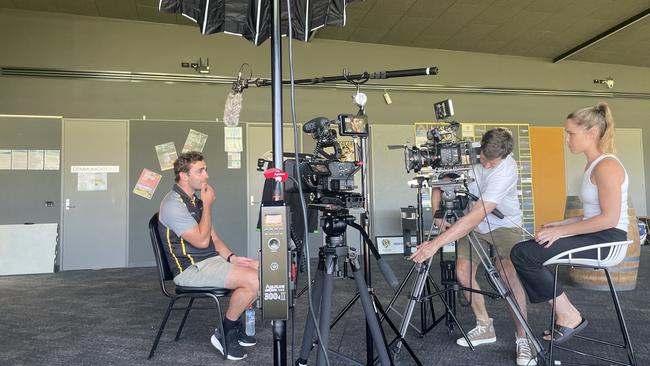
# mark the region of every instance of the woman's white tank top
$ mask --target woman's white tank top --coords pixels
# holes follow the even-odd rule
[[[579,197],[583,205],[583,219],[587,219],[601,214],[601,210],[599,202],[598,189],[596,185],[592,183],[590,178],[594,169],[599,162],[606,158],[613,158],[623,167],[625,174],[624,182],[621,185],[621,210],[617,226],[615,227],[627,232],[629,221],[627,210],[628,210],[628,174],[618,158],[613,155],[607,154],[602,154],[592,162],[584,173]]]

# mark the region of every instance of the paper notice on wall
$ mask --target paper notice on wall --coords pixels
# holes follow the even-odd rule
[[[466,139],[475,137],[474,128],[474,126],[470,124],[463,124],[462,127],[462,138]]]
[[[224,151],[233,153],[236,152],[243,152],[242,133],[242,127],[224,127],[224,133],[225,141],[224,145],[225,147]]]
[[[173,168],[173,163],[178,157],[174,143],[175,142],[169,142],[164,144],[156,145],[155,148],[161,170],[163,171],[168,170]]]
[[[182,154],[183,153],[191,151],[195,151],[202,152],[208,137],[208,135],[194,130],[190,129],[184,146],[182,150]]]
[[[59,170],[60,162],[60,150],[44,150],[44,165],[43,169],[46,170]]]
[[[11,168],[11,150],[0,150],[0,170],[10,170]]]
[[[240,169],[241,167],[241,153],[237,152],[229,152],[227,153],[228,157],[228,161],[227,165],[228,169]]]
[[[44,164],[44,150],[29,150],[28,155],[28,169],[31,170],[43,170]]]
[[[14,170],[26,170],[28,166],[28,150],[12,150],[12,159],[11,168]]]
[[[78,191],[107,191],[107,181],[108,173],[103,173],[78,173],[78,183],[77,187]]]
[[[144,168],[133,190],[133,193],[148,199],[151,199],[154,194],[157,187],[160,182],[162,176],[159,174],[145,168]]]

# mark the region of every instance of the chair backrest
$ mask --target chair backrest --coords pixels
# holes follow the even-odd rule
[[[558,264],[563,264],[587,266],[597,268],[610,267],[618,265],[626,256],[628,246],[634,242],[631,240],[624,241],[596,244],[583,247],[577,248],[560,253],[543,263],[544,266]],[[575,255],[589,250],[597,250],[597,259],[592,259],[575,257]],[[602,255],[602,250],[609,248],[609,251],[606,256]]]
[[[149,221],[149,231],[154,254],[156,261],[158,270],[161,289],[166,296],[172,296],[167,290],[165,286],[165,281],[172,280],[174,276],[168,264],[161,237],[160,236],[158,225],[159,225],[158,213],[155,213]]]

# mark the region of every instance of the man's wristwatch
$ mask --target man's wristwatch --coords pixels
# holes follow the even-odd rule
[[[231,257],[235,255],[235,253],[231,252],[231,254],[226,258],[228,259],[226,259],[229,264],[231,261]]]

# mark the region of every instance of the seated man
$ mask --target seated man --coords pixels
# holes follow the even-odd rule
[[[238,360],[245,358],[246,354],[242,346],[251,346],[256,344],[256,338],[246,335],[239,317],[257,299],[259,286],[258,273],[259,261],[235,255],[219,237],[212,225],[212,205],[216,199],[214,190],[208,183],[207,167],[202,154],[197,152],[187,152],[178,157],[174,163],[175,185],[161,203],[159,215],[159,231],[163,240],[168,263],[174,274],[174,281],[177,285],[192,287],[219,287],[232,289],[228,310],[223,321],[225,340],[221,339],[219,332],[216,329],[210,341],[223,355],[224,351],[223,342],[227,344],[227,359]],[[200,190],[200,199],[194,194]]]
[[[482,137],[480,151],[480,164],[476,164],[468,174],[475,180],[468,187],[471,193],[480,197],[467,214],[462,217],[433,240],[422,242],[410,258],[419,263],[431,257],[445,244],[458,240],[458,256],[456,262],[456,273],[459,283],[464,287],[480,291],[475,275],[480,261],[478,254],[470,255],[472,248],[466,235],[474,230],[481,245],[488,251],[488,244],[495,245],[500,259],[495,263],[498,270],[509,286],[523,313],[526,314],[526,300],[524,292],[510,258],[510,250],[522,238],[521,221],[521,213],[517,189],[518,171],[516,162],[511,155],[514,143],[509,131],[503,128],[495,128],[486,132]],[[493,322],[486,309],[484,298],[481,294],[464,291],[466,298],[471,301],[471,306],[476,318],[476,326],[466,334],[474,346],[497,342]],[[529,341],[522,326],[514,316],[516,331],[516,365],[537,365]],[[437,208],[441,200],[441,193],[438,188],[432,192],[432,207]],[[505,217],[501,220],[495,216],[487,216],[497,208]],[[461,346],[470,347],[464,337],[459,337],[456,343]],[[438,227],[447,226],[442,222],[438,221]]]

